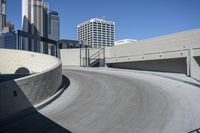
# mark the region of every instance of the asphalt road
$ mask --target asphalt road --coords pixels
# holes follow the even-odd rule
[[[95,69],[77,70],[64,69],[62,73],[70,79],[70,86],[60,97],[46,107],[39,111],[41,115],[55,123],[68,131],[60,130],[59,132],[88,133],[187,133],[195,129],[200,128],[200,88],[173,80],[157,76],[150,75],[131,72],[106,70],[106,69],[99,70]],[[47,130],[47,128],[42,132],[53,132],[53,130]]]

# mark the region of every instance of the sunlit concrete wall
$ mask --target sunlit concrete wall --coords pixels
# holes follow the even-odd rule
[[[61,85],[62,81],[62,68],[61,61],[55,57],[42,54],[24,51],[10,50],[0,49],[0,71],[2,75],[11,74],[27,74],[31,74],[31,75],[21,78],[5,82],[0,82],[0,121],[5,118],[20,111],[26,110],[28,108],[33,105],[35,105],[45,100],[57,92]]]
[[[65,66],[83,66],[85,61],[84,61],[86,57],[86,50],[87,49],[83,48],[81,50],[78,48],[74,48],[76,49],[60,49],[61,57],[62,64]],[[90,59],[91,63],[97,58],[103,59],[101,58],[103,58],[103,54],[101,50],[101,48],[89,48],[88,47],[87,52],[88,55],[87,55]],[[99,53],[100,50],[100,55]]]
[[[60,49],[61,59],[63,65],[68,66],[80,66],[80,49]]]
[[[149,39],[143,40],[137,42],[116,46],[108,49],[106,62],[108,66],[115,67],[135,69],[135,68],[143,70],[145,67],[145,70],[166,71],[164,70],[171,72],[179,72],[184,69],[184,73],[199,80],[200,80],[200,77],[197,75],[200,75],[200,67],[199,63],[200,51],[200,29],[193,29],[195,30],[186,31]],[[180,63],[183,59],[185,60],[186,64]],[[174,59],[178,62],[174,64],[172,60],[174,60]],[[166,61],[166,65],[161,65],[165,63]],[[154,62],[153,64],[151,63]],[[184,68],[186,67],[187,69]]]

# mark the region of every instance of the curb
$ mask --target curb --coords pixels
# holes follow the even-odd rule
[[[39,110],[43,108],[54,101],[61,95],[62,95],[62,94],[65,90],[67,86],[65,82],[65,77],[63,76],[62,75],[63,79],[62,84],[59,90],[53,95],[47,99],[40,103],[35,105],[34,106],[35,109]]]

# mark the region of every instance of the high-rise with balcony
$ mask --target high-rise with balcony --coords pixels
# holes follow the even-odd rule
[[[46,37],[47,39],[48,35],[48,10],[49,8],[48,3],[44,2],[42,1],[44,0],[22,0],[22,30],[36,37],[39,36]],[[32,51],[44,53],[47,53],[48,51],[48,46],[46,43],[42,42],[39,40],[33,39],[23,38],[22,43],[22,49]]]
[[[78,39],[79,41],[83,41],[85,44],[90,45],[94,48],[96,48],[109,47],[114,46],[115,38],[115,23],[111,21],[108,21],[104,19],[95,18],[80,24],[77,27],[77,32]]]
[[[5,26],[6,22],[6,0],[0,0],[0,33],[2,31]]]

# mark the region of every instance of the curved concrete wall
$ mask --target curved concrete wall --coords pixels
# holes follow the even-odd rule
[[[0,121],[5,118],[20,111],[24,110],[45,100],[49,97],[53,95],[60,87],[62,83],[62,65],[60,60],[52,56],[36,53],[24,51],[0,49],[0,74],[23,74],[23,71],[18,71],[22,68],[29,72],[33,75],[5,82],[0,83]]]
[[[14,50],[10,50],[0,49],[0,73],[3,74],[13,74],[15,73],[17,69],[24,67],[29,69],[30,73],[38,73],[50,69],[58,64],[60,64],[60,61],[55,58],[51,56],[37,53],[38,54],[31,52]]]

